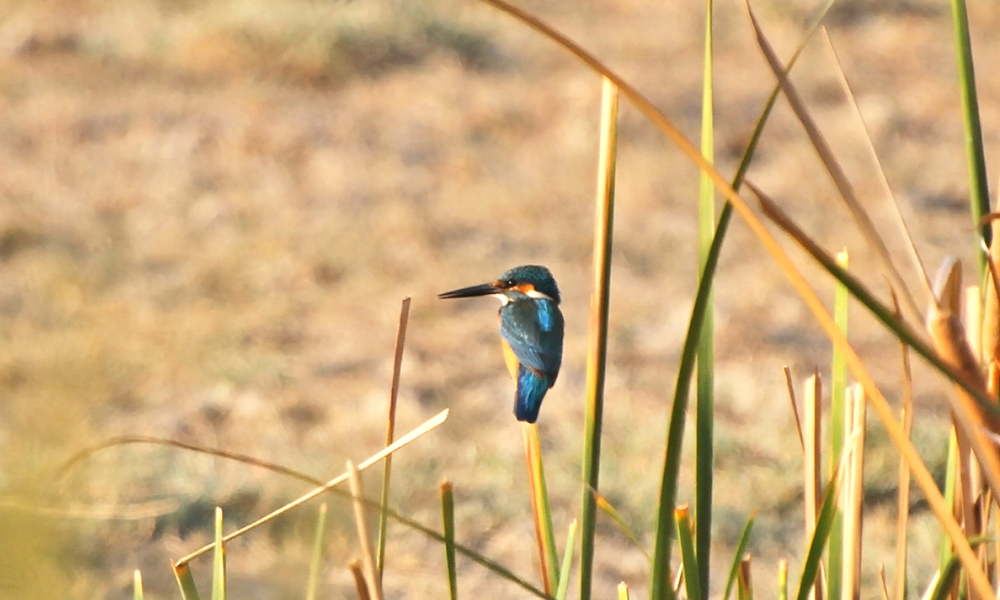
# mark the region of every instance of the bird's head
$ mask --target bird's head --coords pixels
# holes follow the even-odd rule
[[[500,297],[502,301],[508,301],[518,292],[533,298],[548,298],[559,304],[561,299],[557,285],[551,273],[546,267],[535,265],[523,265],[511,269],[501,274],[497,281],[459,289],[437,295],[439,299],[449,299],[492,295]]]

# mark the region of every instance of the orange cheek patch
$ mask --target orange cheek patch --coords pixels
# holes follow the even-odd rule
[[[513,288],[527,295],[529,292],[535,291],[534,285],[529,283],[519,285]]]

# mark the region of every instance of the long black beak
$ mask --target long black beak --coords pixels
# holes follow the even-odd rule
[[[442,293],[437,296],[440,299],[449,299],[473,297],[477,297],[491,295],[498,293],[498,288],[492,283],[486,283]]]

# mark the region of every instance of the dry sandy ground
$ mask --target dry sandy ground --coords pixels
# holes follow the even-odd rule
[[[156,435],[246,453],[323,477],[340,472],[346,459],[361,460],[382,444],[399,299],[413,296],[399,407],[400,431],[450,407],[448,423],[396,457],[392,501],[402,511],[436,527],[438,482],[447,477],[455,483],[459,539],[534,581],[537,577],[519,428],[511,414],[511,386],[499,355],[493,301],[437,302],[434,293],[487,280],[517,263],[545,263],[560,281],[567,324],[564,372],[543,406],[540,425],[558,531],[578,514],[584,375],[600,80],[559,49],[493,9],[474,2],[128,1],[3,2],[0,23],[0,426],[4,492],[51,502],[76,516],[51,520],[0,509],[0,581],[6,597],[127,598],[132,568],[142,568],[150,598],[177,597],[167,564],[207,541],[210,507],[222,503],[233,528],[304,492],[304,485],[239,465],[168,449],[131,446],[102,452],[53,487],[50,470],[82,447],[119,434]],[[697,171],[627,103],[622,109],[602,490],[650,548],[668,410],[694,288]],[[829,364],[829,344],[747,229],[736,219],[722,260],[717,298],[717,479],[713,592],[721,594],[722,574],[745,518],[759,509],[752,549],[760,594],[773,592],[778,558],[789,557],[795,574],[802,554],[800,457],[780,370],[788,363],[798,379]],[[829,28],[889,179],[928,266],[956,253],[970,265],[973,247],[951,22],[947,2],[849,0],[833,11]],[[600,1],[526,4],[619,70],[694,139],[699,129],[703,9],[698,2]],[[850,247],[856,270],[882,293],[884,284],[789,109],[780,102],[749,176],[830,248]],[[717,2],[717,145],[720,170],[730,174],[773,82],[753,42],[740,4]],[[903,248],[857,121],[843,100],[829,51],[817,40],[805,54],[794,78],[895,253]],[[243,598],[300,598],[314,513],[309,507],[233,544],[228,553],[232,592]],[[890,572],[896,457],[875,422],[871,423],[864,585],[884,561]],[[443,554],[437,545],[395,526],[388,547],[386,586],[393,598],[439,598],[445,594]],[[976,1],[971,8],[988,161],[997,151],[1000,8]],[[623,578],[643,598],[649,573],[643,553],[602,519],[598,549],[598,596],[608,598]],[[898,346],[858,308],[852,315],[852,339],[893,401],[899,392]],[[323,597],[352,597],[345,562],[358,554],[348,505],[333,501]],[[918,372],[916,438],[928,461],[940,472],[946,419],[939,381]],[[782,56],[790,55],[813,8],[804,0],[760,1],[759,15]],[[934,562],[938,534],[917,497],[911,533],[912,585],[924,587]],[[458,563],[462,597],[525,597],[524,593],[468,562]],[[832,287],[801,255],[794,253],[826,298]],[[691,462],[684,462],[682,500],[690,498]]]

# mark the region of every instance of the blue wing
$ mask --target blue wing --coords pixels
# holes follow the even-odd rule
[[[546,390],[554,384],[561,366],[564,325],[562,314],[555,302],[545,299],[533,299],[507,303],[500,311],[500,332],[523,367],[537,376],[544,376],[546,383]],[[519,389],[521,383],[519,375]]]
[[[544,373],[540,377],[521,365],[518,370],[517,384],[514,411],[517,420],[535,423],[538,417],[542,401],[551,384],[549,378]]]

